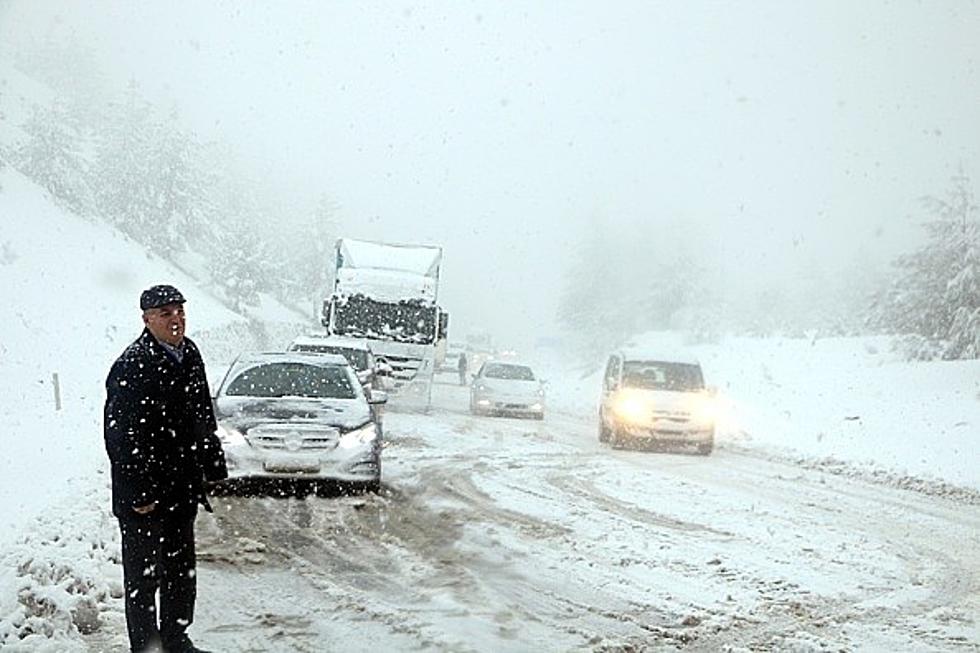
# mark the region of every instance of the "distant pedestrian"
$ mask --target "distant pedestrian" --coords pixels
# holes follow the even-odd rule
[[[200,653],[185,632],[193,621],[196,593],[196,561],[194,525],[199,503],[210,511],[204,484],[228,477],[223,450],[215,433],[216,425],[203,360],[196,345],[185,335],[184,297],[174,286],[156,285],[143,292],[139,300],[145,330],[113,364],[106,381],[107,395],[104,418],[105,443],[111,466],[113,512],[120,524],[127,624],[131,651],[163,651],[167,653]],[[160,592],[158,621],[156,603],[156,592]]]
[[[459,384],[462,386],[466,386],[466,377],[468,369],[468,363],[467,359],[466,354],[461,352],[459,356],[458,363]]]

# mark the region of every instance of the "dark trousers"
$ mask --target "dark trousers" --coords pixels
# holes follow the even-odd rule
[[[165,650],[184,640],[186,628],[192,623],[196,594],[196,563],[194,529],[194,517],[157,516],[152,514],[119,520],[121,532],[125,595],[125,612],[132,651],[144,651],[162,644]],[[157,618],[156,594],[159,589],[159,622]]]

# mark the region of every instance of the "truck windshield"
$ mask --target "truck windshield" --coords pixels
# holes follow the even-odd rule
[[[416,344],[431,344],[435,341],[438,308],[419,301],[380,302],[361,295],[355,295],[333,302],[333,332],[337,335],[362,338],[388,340]]]
[[[695,391],[703,389],[704,385],[701,370],[699,365],[669,362],[649,361],[629,361],[624,364],[622,380],[623,386],[634,388],[677,391]]]

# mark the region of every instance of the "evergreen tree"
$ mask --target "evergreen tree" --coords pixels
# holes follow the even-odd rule
[[[23,128],[29,138],[12,151],[11,158],[17,168],[51,193],[53,197],[65,203],[70,210],[82,215],[89,213],[92,206],[92,196],[88,179],[89,165],[82,153],[84,144],[81,123],[66,102],[56,102],[50,109],[36,108]]]
[[[928,197],[922,201],[931,218],[923,224],[926,235],[925,243],[916,251],[901,256],[893,263],[899,272],[898,277],[875,305],[872,323],[889,332],[909,336],[908,342],[913,346],[908,353],[914,357],[930,357],[935,354],[947,359],[980,357],[980,223],[977,216],[978,209],[967,177],[961,173],[954,177],[952,187],[944,198]]]
[[[209,257],[211,275],[223,291],[233,310],[244,314],[247,307],[254,307],[258,305],[259,280],[266,276],[264,270],[267,257],[264,244],[250,224],[248,219],[239,218],[226,220],[221,231],[217,233],[217,246]]]
[[[203,149],[189,132],[180,128],[174,110],[165,122],[155,116],[150,106],[138,96],[136,86],[131,83],[126,101],[116,106],[111,119],[100,134],[94,177],[97,181],[96,203],[100,213],[123,231],[161,256],[168,257],[187,250],[189,241],[206,234],[214,206],[211,190],[214,181],[203,165]]]
[[[622,297],[625,277],[621,272],[622,258],[620,243],[610,236],[598,220],[594,220],[590,232],[582,242],[576,252],[570,269],[566,272],[562,294],[559,300],[558,319],[571,331],[573,338],[577,340],[584,356],[596,360],[609,348],[621,342],[635,331],[635,307]]]

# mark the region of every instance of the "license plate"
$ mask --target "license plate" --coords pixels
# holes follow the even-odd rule
[[[263,463],[263,469],[268,472],[277,473],[318,473],[321,469],[318,461],[296,459],[282,458],[278,459],[268,460]]]

